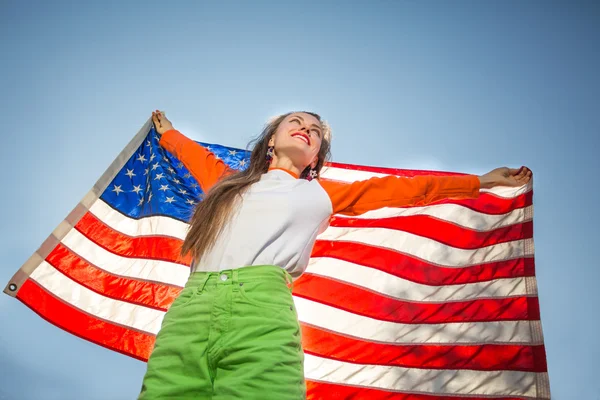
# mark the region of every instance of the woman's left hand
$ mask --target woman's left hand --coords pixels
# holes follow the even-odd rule
[[[526,167],[522,167],[519,169],[513,169],[505,167],[497,168],[484,175],[479,176],[480,183],[480,187],[488,189],[497,186],[501,186],[518,187],[527,184],[531,180],[532,174],[531,170]]]

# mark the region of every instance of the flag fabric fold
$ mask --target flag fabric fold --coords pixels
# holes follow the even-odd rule
[[[420,400],[443,399],[550,399],[550,393],[535,274],[533,235],[533,182],[523,187],[483,190],[479,199],[439,201],[428,206],[378,209],[355,217],[333,215],[329,228],[317,238],[306,273],[295,282],[293,293],[302,329],[308,399],[401,399]],[[80,202],[6,285],[4,292],[15,297],[52,324],[94,343],[146,362],[165,312],[184,286],[190,272],[190,259],[178,255],[194,207],[205,195],[184,165],[158,144],[158,135],[149,120]],[[451,175],[447,172],[403,170],[328,163],[321,178],[349,182],[379,176]],[[249,154],[244,150],[201,142],[233,169],[247,168]]]

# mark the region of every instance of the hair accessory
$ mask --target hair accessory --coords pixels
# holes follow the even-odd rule
[[[274,146],[269,146],[267,150],[266,156],[266,160],[267,164],[270,164],[273,158],[274,154]]]

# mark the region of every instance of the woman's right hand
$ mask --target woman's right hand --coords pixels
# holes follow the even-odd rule
[[[156,131],[161,135],[167,131],[173,129],[174,129],[172,124],[171,123],[161,111],[157,110],[152,112],[152,120],[155,126]]]

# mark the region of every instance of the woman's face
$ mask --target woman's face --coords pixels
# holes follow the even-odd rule
[[[318,160],[318,154],[321,146],[323,131],[319,120],[315,117],[309,114],[300,112],[288,115],[280,124],[277,130],[268,144],[275,147],[275,156],[280,159],[283,157],[289,158],[298,169],[302,172],[309,164],[313,169],[316,165]]]

